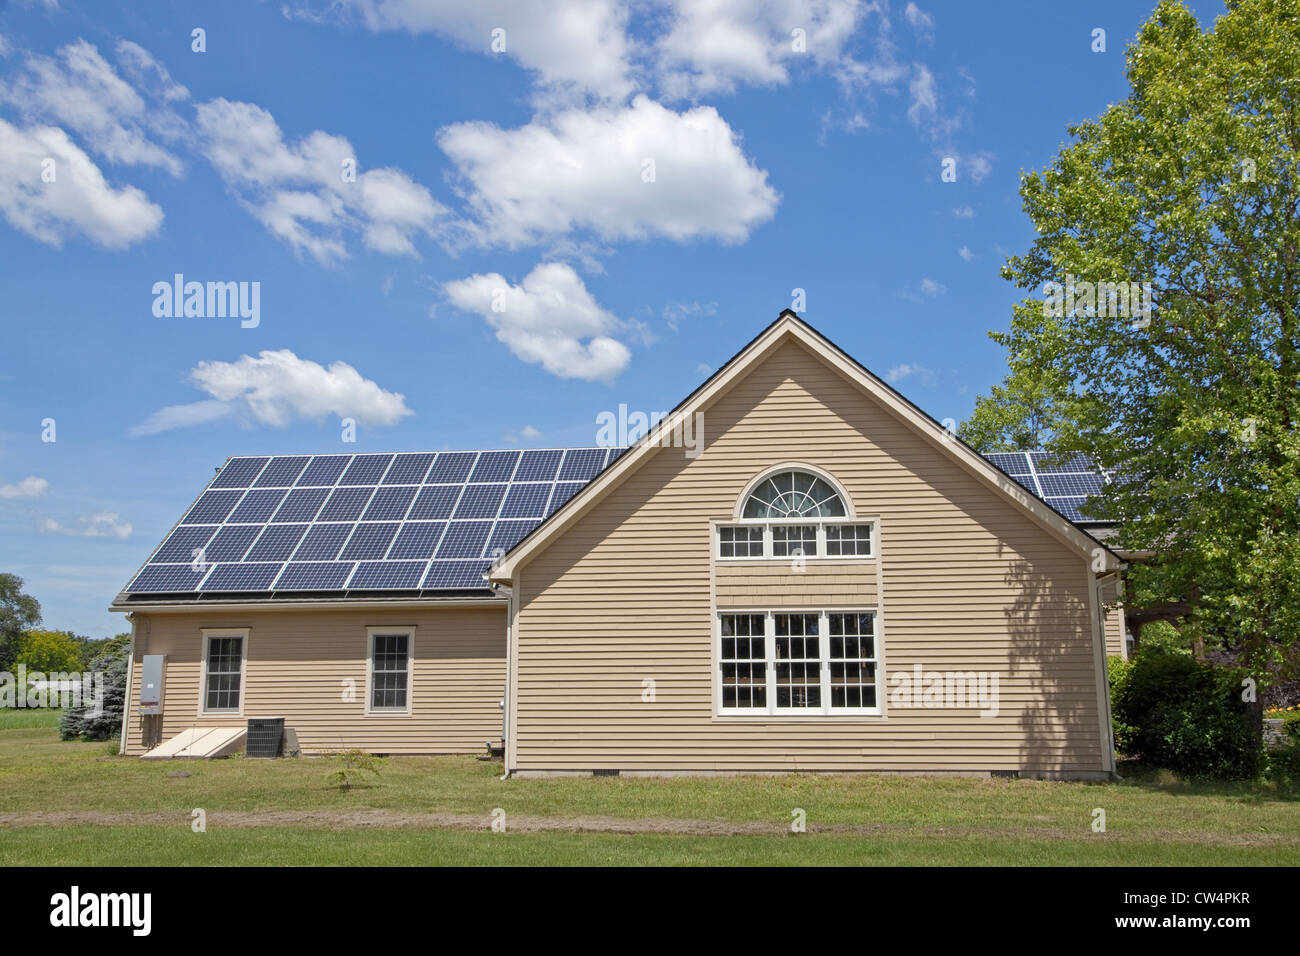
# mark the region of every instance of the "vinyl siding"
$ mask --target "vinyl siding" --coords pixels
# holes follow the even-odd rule
[[[135,657],[129,701],[127,754],[142,753],[141,719],[136,712],[142,658],[146,653],[167,655],[162,735],[165,740],[191,727],[243,726],[248,717],[285,717],[305,754],[353,748],[379,753],[448,753],[484,751],[485,740],[501,741],[501,714],[498,702],[504,693],[506,614],[503,607],[368,611],[364,610],[253,611],[237,614],[213,613],[149,614],[137,611]],[[415,625],[411,715],[366,715],[368,627],[403,627]],[[198,716],[204,628],[250,628],[246,656],[242,716]],[[355,701],[343,700],[346,680],[355,681]]]
[[[733,771],[840,770],[1098,772],[1107,769],[1099,719],[1090,571],[1084,554],[1043,529],[794,340],[785,342],[705,409],[705,450],[693,460],[674,447],[659,450],[518,571],[516,768],[520,771]],[[712,624],[718,606],[877,606],[886,686],[885,717],[715,717]],[[868,568],[807,571],[798,581],[786,571],[720,567],[711,557],[710,521],[730,519],[739,495],[759,472],[783,462],[805,462],[824,469],[844,485],[858,515],[879,515],[879,556]],[[975,711],[890,707],[888,675],[918,664],[928,671],[991,671],[1000,674],[1000,713],[984,719]],[[654,702],[642,700],[646,680],[654,680]]]
[[[1119,656],[1124,658],[1128,656],[1127,643],[1125,639],[1125,628],[1124,609],[1118,598],[1116,584],[1109,582],[1101,587],[1101,599],[1106,611],[1104,623],[1105,629],[1106,652],[1108,656]]]

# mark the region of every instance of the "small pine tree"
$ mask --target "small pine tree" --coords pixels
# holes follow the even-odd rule
[[[95,659],[88,670],[104,673],[104,697],[102,711],[98,714],[91,714],[95,701],[86,701],[83,706],[68,708],[60,719],[60,735],[62,739],[107,740],[120,733],[125,707],[129,646],[122,645]]]

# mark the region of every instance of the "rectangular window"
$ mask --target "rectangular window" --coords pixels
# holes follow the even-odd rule
[[[765,620],[764,614],[722,614],[720,620],[721,644],[720,648],[722,701],[724,707],[742,709],[767,708],[766,675]]]
[[[876,657],[874,647],[874,615],[867,613],[836,613],[828,613],[829,669],[831,708],[867,709],[876,708]]]
[[[369,713],[409,713],[410,708],[411,648],[412,634],[408,632],[374,631],[370,634],[370,664]]]
[[[772,525],[773,557],[805,556],[817,556],[817,525]]]
[[[722,613],[718,615],[719,712],[724,714],[767,715],[880,715],[878,658],[875,611],[781,611]]]
[[[212,714],[228,713],[235,714],[240,713],[244,649],[244,637],[240,635],[207,635],[206,640],[204,666],[203,713]]]
[[[760,526],[720,526],[719,530],[719,556],[723,558],[742,557],[764,557],[764,528]]]
[[[867,524],[859,525],[834,525],[828,524],[825,529],[826,535],[826,552],[828,556],[870,556],[872,552],[872,526]]]

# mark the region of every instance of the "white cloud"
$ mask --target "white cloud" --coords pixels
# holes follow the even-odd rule
[[[705,378],[713,374],[713,368],[705,363],[698,363],[695,369],[696,374]]]
[[[927,38],[931,35],[934,24],[933,16],[919,8],[915,2],[908,2],[904,11],[904,16],[910,26],[923,38]]]
[[[632,44],[626,35],[627,5],[617,0],[447,0],[342,0],[342,6],[355,11],[370,30],[403,30],[413,33],[433,33],[449,38],[465,48],[509,59],[536,73],[542,86],[551,93],[587,94],[606,99],[622,99],[634,89],[628,70]],[[504,30],[504,51],[493,53],[494,29]]]
[[[496,273],[475,275],[446,283],[443,288],[449,300],[459,309],[481,316],[496,332],[496,337],[523,361],[539,365],[555,376],[593,381],[610,381],[627,366],[631,354],[625,345],[611,336],[625,326],[618,318],[598,305],[572,267],[562,263],[546,263],[538,265],[517,287]]]
[[[33,476],[29,476],[14,484],[0,485],[0,498],[37,497],[44,494],[48,489],[49,485],[46,479]]]
[[[971,206],[967,205],[965,206],[953,208],[952,213],[956,218],[968,219],[972,219],[976,216],[973,209]]]
[[[923,295],[930,297],[936,297],[947,293],[947,288],[939,282],[929,278],[922,278],[920,285],[920,289]]]
[[[937,111],[937,96],[933,74],[924,64],[916,63],[914,67],[913,78],[909,84],[910,104],[907,117],[916,125],[921,125],[923,121],[934,117]]]
[[[118,45],[118,55],[125,68],[140,84],[140,90],[122,78],[91,43],[80,39],[59,49],[56,57],[29,54],[24,63],[24,71],[9,83],[0,82],[0,100],[18,109],[28,121],[52,122],[76,134],[88,150],[115,164],[157,167],[177,177],[183,168],[180,160],[154,139],[176,140],[184,133],[185,125],[167,103],[189,96],[144,49],[129,41]]]
[[[289,144],[272,115],[257,105],[218,99],[198,105],[196,121],[202,150],[231,189],[272,234],[324,264],[332,264],[348,256],[344,233],[358,231],[366,248],[387,255],[417,255],[412,239],[421,234],[432,235],[445,210],[427,190],[400,170],[392,167],[361,171],[355,150],[347,139],[317,130]],[[344,177],[350,168],[356,173],[352,182]]]
[[[718,302],[702,303],[698,301],[684,302],[673,301],[668,303],[663,310],[663,319],[672,331],[676,332],[682,322],[688,319],[710,317],[716,315],[718,308]]]
[[[244,354],[236,362],[202,361],[188,375],[193,384],[212,398],[191,404],[169,406],[153,413],[147,420],[129,430],[132,435],[146,435],[207,422],[229,415],[274,427],[285,427],[298,419],[321,420],[328,416],[350,417],[365,425],[391,425],[412,414],[401,394],[385,390],[344,362],[335,362],[326,367],[285,350],[261,351],[256,358]]]
[[[962,155],[958,163],[965,168],[965,173],[976,183],[980,183],[992,173],[992,154],[985,152]]]
[[[96,514],[78,518],[76,525],[65,527],[53,518],[47,518],[42,522],[40,530],[45,533],[53,533],[84,537],[112,537],[123,540],[130,537],[133,527],[129,522],[122,521],[119,512],[101,512]]]
[[[966,246],[962,246],[957,251],[960,257],[967,262],[969,262],[976,258],[975,254]]]
[[[892,384],[911,378],[916,379],[921,386],[929,387],[934,385],[937,379],[934,371],[922,365],[913,363],[905,363],[892,367],[886,374],[886,380]]]
[[[520,436],[526,440],[534,440],[540,438],[543,434],[537,429],[530,425],[525,425],[520,432]]]
[[[130,185],[116,189],[109,185],[97,165],[58,127],[39,125],[16,127],[0,118],[0,213],[15,228],[56,248],[73,235],[81,235],[106,248],[122,249],[155,233],[163,222],[163,212],[144,192]],[[43,170],[52,168],[55,182],[43,182]]]
[[[773,216],[781,198],[766,177],[742,152],[738,137],[713,107],[698,107],[679,114],[639,95],[629,107],[565,111],[510,131],[485,122],[459,123],[439,131],[438,144],[454,161],[468,188],[467,200],[478,219],[476,229],[481,240],[517,246],[578,230],[591,230],[603,241],[665,237],[679,242],[703,237],[738,243]],[[653,161],[653,181],[646,181],[647,160]]]

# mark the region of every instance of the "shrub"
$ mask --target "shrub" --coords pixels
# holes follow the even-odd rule
[[[1251,779],[1258,776],[1264,765],[1263,741],[1250,720],[1234,672],[1202,663],[1187,655],[1147,650],[1139,653],[1112,686],[1117,745],[1126,755],[1190,778],[1229,779]]]
[[[356,748],[328,755],[338,762],[338,766],[325,777],[328,786],[346,791],[363,779],[366,772],[378,775],[383,764],[384,759]]]
[[[1118,656],[1112,656],[1107,659],[1108,677],[1115,747],[1118,752],[1127,755],[1131,752],[1136,729],[1119,718],[1119,699],[1126,686],[1134,664],[1134,659],[1126,660]]]
[[[90,712],[94,705],[93,701],[86,702],[86,706],[67,708],[60,720],[60,735],[62,739],[108,740],[121,732],[126,696],[126,681],[129,653],[129,645],[120,645],[91,663],[90,670],[104,672],[104,698],[102,712],[94,716]]]

